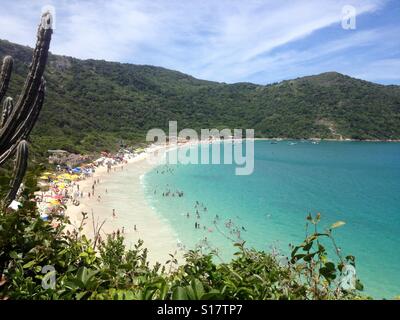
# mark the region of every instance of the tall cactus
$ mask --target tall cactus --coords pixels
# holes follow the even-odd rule
[[[13,175],[13,178],[10,184],[10,189],[4,200],[4,204],[9,205],[15,198],[17,194],[18,190],[26,171],[27,166],[28,154],[28,146],[27,141],[23,140],[19,142],[16,152],[16,158]]]
[[[3,61],[2,69],[0,77],[0,101],[2,100],[5,94],[11,77],[11,73],[13,64],[13,60],[11,56],[6,56]]]
[[[14,175],[10,185],[10,190],[2,204],[6,207],[14,200],[15,196],[25,174],[28,155],[28,148],[26,140],[36,122],[43,104],[45,92],[45,82],[43,76],[45,69],[52,32],[52,17],[50,12],[46,12],[42,16],[38,29],[36,46],[33,53],[33,58],[29,68],[29,72],[24,85],[22,91],[16,104],[13,103],[13,98],[7,97],[4,101],[0,122],[0,166],[17,151],[17,156],[14,168]],[[0,104],[3,99],[8,87],[11,76],[13,61],[12,57],[6,56],[3,61],[0,77]]]

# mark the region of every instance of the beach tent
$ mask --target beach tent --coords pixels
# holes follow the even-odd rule
[[[18,210],[18,209],[22,204],[19,202],[15,200],[13,200],[9,206],[9,208],[13,209],[14,210]]]
[[[49,215],[45,213],[42,213],[40,216],[41,219],[45,221],[47,221],[49,219]]]

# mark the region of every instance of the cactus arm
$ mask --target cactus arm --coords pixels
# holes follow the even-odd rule
[[[8,88],[9,82],[10,81],[13,64],[13,60],[11,56],[6,56],[3,60],[2,69],[0,75],[0,102],[1,102]]]
[[[18,129],[13,136],[10,142],[10,147],[7,151],[0,155],[0,165],[2,165],[14,152],[18,144],[21,139],[27,139],[36,122],[39,115],[44,102],[45,90],[45,81],[46,80],[42,79],[42,83],[39,89],[38,95],[33,107],[25,122],[20,125]]]
[[[15,131],[26,119],[31,110],[32,107],[37,99],[38,92],[42,83],[42,78],[46,65],[52,32],[51,25],[51,17],[50,13],[45,13],[42,18],[41,24],[39,26],[38,30],[36,47],[34,48],[33,58],[28,75],[21,94],[10,116],[4,125],[0,130],[0,154],[10,148],[11,139]]]
[[[46,88],[46,83],[43,77],[42,80],[41,85],[39,88],[37,97],[34,103],[34,105],[32,111],[28,117],[27,125],[25,126],[26,130],[24,132],[22,136],[22,139],[27,139],[36,122],[38,118],[43,105],[45,96]]]
[[[0,154],[0,166],[6,161],[7,161],[10,156],[14,154],[16,147],[17,149],[17,144],[13,144],[15,145],[11,145],[9,149],[7,149],[4,153]]]
[[[27,166],[28,154],[28,146],[27,141],[23,140],[19,142],[16,153],[16,161],[14,167],[13,178],[10,184],[10,189],[4,200],[3,206],[8,207],[15,198],[24,176],[26,171]]]
[[[45,93],[45,82],[42,78],[42,82],[37,94],[37,95],[32,107],[24,120],[18,127],[13,135],[11,139],[11,143],[15,143],[22,139],[26,139],[33,128],[36,122],[40,112],[43,105]]]
[[[0,121],[0,129],[5,124],[11,113],[14,105],[13,103],[13,99],[9,97],[7,97],[4,102]]]

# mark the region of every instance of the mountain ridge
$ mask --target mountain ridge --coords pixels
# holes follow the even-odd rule
[[[254,128],[257,137],[312,138],[337,138],[393,140],[400,139],[400,86],[378,84],[340,74],[332,71],[264,85],[243,82],[231,84],[198,79],[178,71],[150,65],[139,65],[90,59],[83,60],[71,57],[50,54],[46,73],[47,93],[44,107],[38,123],[31,135],[37,147],[37,151],[43,153],[48,149],[65,149],[72,152],[89,152],[115,148],[121,139],[129,143],[143,141],[146,131],[155,127],[167,129],[169,120],[176,120],[180,129],[187,127],[197,130],[204,128]],[[24,80],[31,57],[31,48],[0,40],[0,59],[9,54],[14,57],[15,63],[9,94],[15,99]]]

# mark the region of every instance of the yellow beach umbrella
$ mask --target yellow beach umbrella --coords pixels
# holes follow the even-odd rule
[[[50,178],[48,176],[44,175],[43,175],[39,177],[39,179],[43,180],[47,180]]]
[[[65,174],[58,175],[57,179],[58,178],[65,179],[70,179],[71,177],[71,175],[67,173],[63,173]]]

